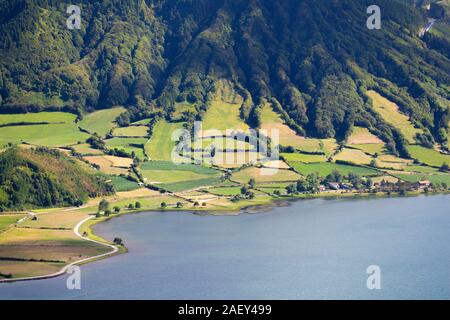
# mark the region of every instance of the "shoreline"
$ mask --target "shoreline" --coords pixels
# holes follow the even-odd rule
[[[39,276],[5,279],[0,279],[0,284],[8,283],[43,280],[58,277],[66,274],[68,269],[73,266],[79,266],[128,252],[126,245],[117,245],[113,244],[94,233],[93,228],[97,224],[108,221],[121,216],[129,214],[136,214],[148,212],[184,212],[192,214],[207,216],[236,216],[244,214],[256,214],[268,212],[275,208],[290,207],[293,203],[305,200],[314,200],[318,199],[331,200],[337,200],[346,199],[351,200],[364,199],[403,198],[427,196],[449,195],[450,192],[435,192],[431,193],[419,192],[411,192],[404,195],[396,194],[388,195],[384,193],[380,194],[364,193],[347,193],[335,195],[328,195],[324,196],[323,194],[307,195],[303,194],[295,196],[279,198],[273,198],[270,204],[261,204],[239,207],[235,209],[227,210],[209,210],[180,208],[179,210],[173,209],[151,209],[133,210],[105,217],[97,218],[93,215],[90,215],[77,223],[77,224],[72,230],[75,235],[81,239],[108,247],[112,249],[112,251],[95,256],[86,258],[66,264],[60,271],[51,274]],[[85,231],[88,236],[83,236]]]

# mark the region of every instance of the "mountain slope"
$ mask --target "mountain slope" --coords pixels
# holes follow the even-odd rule
[[[170,118],[178,102],[189,102],[196,106],[197,117],[201,117],[208,107],[218,79],[230,80],[244,99],[240,114],[250,125],[258,125],[258,109],[268,100],[284,109],[298,132],[312,136],[346,138],[354,125],[365,126],[392,146],[392,151],[407,154],[401,134],[372,111],[370,99],[364,93],[371,88],[396,103],[415,125],[424,129],[427,137],[445,144],[449,119],[450,52],[443,37],[419,36],[421,30],[426,24],[427,10],[415,7],[411,1],[379,0],[383,15],[382,30],[368,30],[366,26],[366,8],[373,3],[367,0],[216,0],[178,0],[130,1],[114,0],[98,3],[82,2],[82,30],[69,31],[65,26],[67,4],[58,1],[2,0],[1,4],[0,31],[1,112],[64,108],[78,112],[121,105],[127,106],[135,120],[141,115],[159,112]]]
[[[0,212],[7,209],[21,210],[29,208],[75,205],[80,205],[90,196],[98,196],[112,192],[111,186],[105,183],[102,179],[73,160],[54,150],[50,151],[42,148],[34,150],[30,149],[13,148],[0,153]]]

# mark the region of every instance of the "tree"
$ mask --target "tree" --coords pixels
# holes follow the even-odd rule
[[[248,192],[247,195],[248,199],[254,199],[255,197],[255,196],[254,192]]]
[[[106,216],[110,216],[112,212],[111,213],[111,209],[110,211],[109,209],[105,211],[104,214]]]
[[[372,189],[372,188],[374,184],[373,179],[370,177],[368,177],[365,182],[365,185],[367,189]]]
[[[297,185],[295,184],[290,184],[292,185],[288,185],[286,188],[287,193],[290,195],[295,194],[297,191]]]
[[[254,189],[256,185],[256,182],[254,178],[251,178],[248,183],[250,189]]]
[[[166,202],[162,202],[160,206],[162,209],[166,209],[167,207],[167,203]]]
[[[98,207],[98,211],[103,212],[104,212],[109,209],[109,203],[106,199],[102,199],[100,202]]]
[[[198,201],[195,201],[194,203],[194,207],[199,207],[199,205],[200,205]]]
[[[312,193],[318,193],[320,190],[320,180],[318,175],[314,173],[307,175],[306,181],[308,186],[308,191]]]
[[[183,203],[181,202],[177,202],[176,207],[178,208],[182,208],[183,207]]]
[[[246,195],[248,192],[248,187],[246,186],[242,186],[241,189],[241,193],[242,195]]]
[[[135,208],[138,209],[140,209],[142,206],[140,202],[136,202],[135,204]]]
[[[113,208],[114,213],[119,214],[121,210],[120,207],[116,206]]]
[[[123,246],[124,244],[123,245],[123,240],[121,238],[117,237],[115,239],[114,237],[113,243],[117,245]]]
[[[376,168],[377,166],[377,161],[374,159],[373,158],[370,162],[370,166]]]
[[[450,168],[448,164],[446,163],[445,163],[441,166],[440,171],[442,172],[446,172],[450,171]]]
[[[128,207],[128,209],[133,210],[134,209],[134,205],[133,204],[129,204]]]

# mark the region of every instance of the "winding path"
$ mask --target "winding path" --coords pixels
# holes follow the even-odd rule
[[[55,273],[41,276],[30,277],[20,278],[4,279],[0,279],[0,283],[26,281],[47,279],[60,276],[66,273],[72,266],[85,263],[90,261],[95,260],[116,254],[120,250],[117,246],[90,239],[80,234],[79,230],[82,225],[93,218],[93,216],[89,216],[81,221],[74,227],[73,231],[75,235],[84,240],[92,242],[98,244],[110,247],[112,251],[106,253],[91,257],[82,259],[71,263],[65,266],[59,271]]]

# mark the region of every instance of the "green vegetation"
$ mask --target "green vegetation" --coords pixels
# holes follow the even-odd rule
[[[7,229],[9,227],[14,224],[19,220],[25,216],[23,215],[0,215],[0,233],[1,233]]]
[[[159,186],[166,190],[173,192],[178,192],[196,189],[197,188],[208,186],[213,186],[221,184],[221,180],[217,177],[207,177],[209,178],[205,178],[194,180],[190,180],[178,182],[170,183],[164,183],[157,186]]]
[[[12,148],[0,154],[0,211],[13,209],[18,210],[30,208],[76,205],[81,205],[90,196],[111,193],[111,188],[105,183],[104,178],[86,170],[85,167],[57,151],[53,151],[41,148],[35,150],[27,149]]]
[[[148,127],[144,126],[131,126],[127,127],[115,128],[112,133],[114,137],[146,137],[148,134]]]
[[[306,163],[326,162],[327,158],[323,155],[305,154],[291,153],[293,154],[287,153],[281,153],[281,155],[287,162],[294,161],[298,161]]]
[[[219,187],[217,188],[213,188],[208,190],[208,192],[215,195],[226,196],[232,196],[241,194],[241,187]]]
[[[148,161],[141,164],[140,169],[145,171],[146,170],[156,170],[179,171],[189,171],[200,174],[216,174],[219,172],[211,168],[190,164],[175,164],[170,161]]]
[[[445,163],[450,164],[450,155],[445,155],[440,153],[440,152],[415,145],[411,145],[413,146],[408,146],[408,150],[410,153],[412,158],[416,159],[422,163],[432,166],[437,167],[441,167]]]
[[[157,123],[153,129],[153,134],[151,138],[145,146],[146,153],[150,158],[152,160],[165,160],[170,161],[172,158],[172,152],[177,143],[176,141],[172,141],[172,135],[178,130],[183,129],[183,123],[170,123],[162,120]]]
[[[122,108],[114,108],[112,109],[102,110],[98,111],[85,115],[82,121],[80,121],[78,125],[85,130],[91,133],[96,133],[100,136],[104,136],[112,130],[115,126],[115,119],[126,109]]]
[[[416,134],[422,133],[422,131],[415,128],[408,117],[400,112],[400,108],[394,103],[385,98],[378,93],[374,91],[370,91],[366,93],[373,100],[373,106],[374,110],[380,114],[386,122],[392,125],[400,130],[409,143],[414,143]]]
[[[343,175],[347,175],[350,173],[354,173],[363,176],[375,176],[380,175],[380,172],[374,169],[365,167],[347,165],[332,163],[305,164],[300,162],[290,162],[289,164],[297,171],[303,175],[308,175],[314,173],[318,173],[321,177],[325,177],[330,174],[335,170],[339,172]]]
[[[133,152],[139,159],[144,160],[145,158],[144,151],[144,147],[147,143],[147,139],[143,138],[114,138],[110,139],[103,140],[105,141],[105,147],[110,150],[118,149],[123,151],[131,156]]]
[[[140,187],[136,181],[133,181],[125,177],[119,176],[111,176],[110,179],[115,191],[117,192],[128,191],[136,190],[136,189],[140,188]]]
[[[70,113],[62,112],[40,112],[38,113],[14,114],[0,114],[0,126],[4,126],[23,123],[31,124],[36,123],[71,123],[75,123],[76,115]]]

